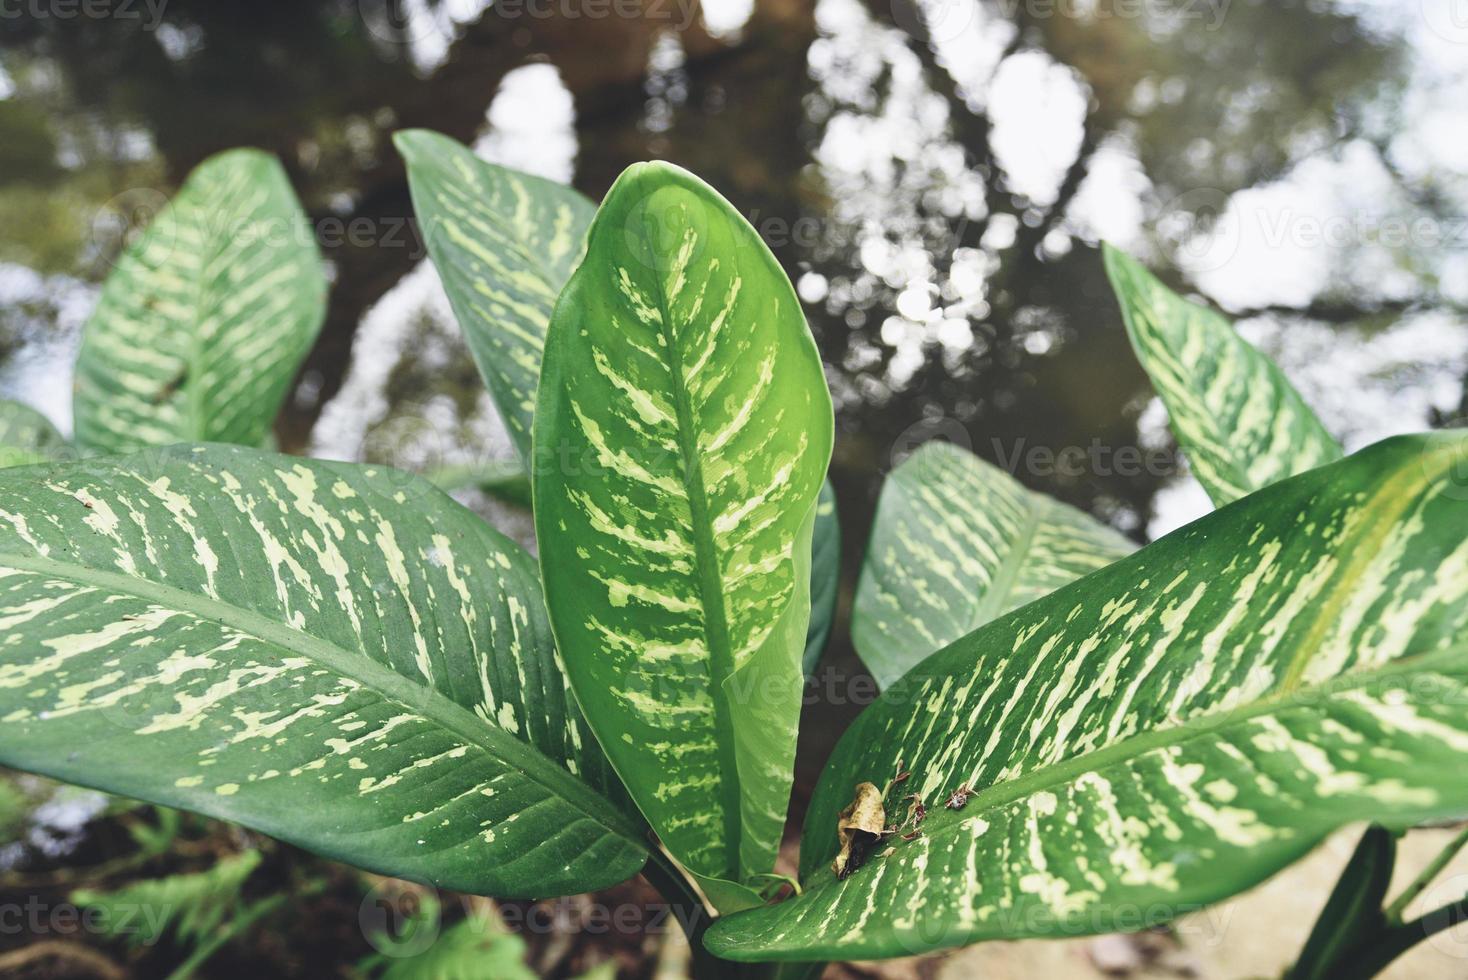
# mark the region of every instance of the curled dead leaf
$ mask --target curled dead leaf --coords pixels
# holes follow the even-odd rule
[[[839,879],[843,879],[858,869],[864,862],[874,845],[881,840],[886,829],[886,817],[882,792],[872,783],[864,782],[857,785],[851,804],[840,813],[837,828],[841,849],[831,867]]]

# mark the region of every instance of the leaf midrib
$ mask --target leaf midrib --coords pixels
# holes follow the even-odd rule
[[[216,175],[212,168],[224,168],[225,159],[203,163],[201,171],[191,175],[170,205],[176,221],[188,221],[198,227],[203,250],[191,301],[187,352],[179,386],[182,397],[187,407],[181,426],[180,440],[187,442],[204,442],[219,438],[220,434],[210,432],[211,414],[206,407],[203,383],[208,352],[203,333],[203,323],[221,301],[215,283],[222,250],[217,229],[210,221],[200,218],[209,203],[214,203],[222,186],[235,176],[231,171]],[[249,202],[252,182],[262,180],[267,207],[278,187],[271,186],[276,175],[268,165],[261,167],[262,162],[247,151],[230,151],[241,155],[227,161],[240,171],[241,200]],[[235,230],[248,223],[249,217],[242,220],[235,212]],[[259,211],[257,207],[247,213],[251,217]]]
[[[1278,690],[1245,707],[1209,711],[1172,726],[1154,728],[1055,763],[973,793],[963,811],[940,810],[933,814],[938,829],[924,833],[929,840],[951,836],[960,831],[964,822],[980,812],[991,812],[1040,792],[1066,785],[1087,772],[1094,772],[1163,747],[1178,746],[1223,728],[1270,713],[1290,703],[1311,700],[1308,696],[1319,689],[1327,702],[1342,692],[1358,690],[1396,675],[1431,670],[1440,663],[1468,654],[1468,643],[1459,643],[1434,652],[1402,657],[1381,668],[1350,675],[1349,684],[1336,677],[1335,683],[1319,688]]]
[[[991,580],[990,587],[984,595],[980,596],[974,611],[974,618],[964,632],[968,632],[991,621],[1010,609],[1010,598],[1032,546],[1041,518],[1039,502],[1032,497],[1026,489],[1021,487],[1026,511],[1023,527],[1015,538]]]
[[[1451,454],[1425,452],[1420,467],[1400,471],[1378,486],[1369,499],[1361,504],[1361,513],[1372,514],[1368,537],[1371,541],[1395,527],[1402,512],[1420,502],[1422,491],[1452,465]],[[1250,706],[1230,710],[1228,720],[1254,718],[1276,705],[1315,690],[1301,687],[1305,670],[1322,647],[1323,634],[1338,621],[1337,613],[1350,590],[1338,588],[1319,610],[1277,687]],[[1209,728],[1216,713],[1205,713],[1175,726],[1151,730],[1035,772],[1036,778],[1057,768],[1075,767],[1076,775],[1098,767],[1084,762],[1113,754],[1120,758],[1128,757],[1127,748],[1149,739],[1158,746],[1170,744],[1165,735],[1185,730]],[[1468,650],[1468,645],[1455,645],[1437,654],[1404,655],[1381,669],[1348,675],[1354,683],[1410,670],[1424,661],[1434,661]],[[1023,786],[1029,777],[1023,776],[972,795],[971,804],[998,795],[999,801],[986,806],[1001,806],[1036,790],[1012,790],[1016,785]],[[1374,558],[1378,549],[1358,539],[1353,544],[1350,561],[1339,574],[1349,582],[1359,576],[1357,569]],[[1378,513],[1373,506],[1384,497],[1391,503]],[[1019,794],[1008,799],[1002,799],[1001,786]],[[1359,687],[1359,682],[1331,689],[1336,690]],[[1201,732],[1179,739],[1179,744]]]
[[[675,331],[665,281],[655,273],[659,311],[668,342],[664,348],[678,425],[678,439],[689,503],[695,565],[701,596],[702,622],[709,652],[709,688],[714,709],[715,739],[718,751],[723,818],[726,871],[742,881],[742,833],[741,794],[732,711],[726,696],[726,681],[733,675],[735,667],[723,601],[724,591],[712,526],[691,399],[682,373],[684,364],[683,331]],[[643,231],[648,242],[656,241],[644,223]]]
[[[430,687],[417,683],[359,652],[348,650],[311,634],[295,631],[256,612],[148,579],[30,555],[0,553],[0,564],[138,598],[224,625],[274,646],[303,655],[417,713],[519,773],[609,831],[643,848],[642,836],[610,803],[534,748],[491,725]]]
[[[1420,467],[1400,470],[1378,486],[1369,499],[1361,503],[1359,513],[1369,515],[1370,523],[1361,534],[1350,539],[1349,557],[1335,577],[1349,585],[1360,578],[1362,569],[1377,557],[1381,540],[1399,525],[1401,516],[1409,507],[1421,505],[1423,491],[1446,471],[1452,462],[1445,454],[1425,452]],[[1309,630],[1287,668],[1278,686],[1279,691],[1285,693],[1298,689],[1313,658],[1324,645],[1325,634],[1338,624],[1344,605],[1355,596],[1350,588],[1336,588],[1317,609]]]

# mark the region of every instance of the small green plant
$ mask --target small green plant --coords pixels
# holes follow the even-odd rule
[[[94,453],[167,446],[0,472],[0,763],[223,818],[364,868],[487,896],[541,898],[604,888],[641,872],[685,914],[700,977],[806,974],[831,959],[892,957],[991,939],[1076,935],[1149,927],[1252,887],[1351,822],[1375,822],[1294,972],[1297,977],[1365,975],[1451,918],[1400,922],[1409,895],[1384,905],[1394,832],[1468,814],[1461,762],[1468,745],[1468,519],[1460,473],[1468,438],[1449,432],[1394,438],[1346,457],[1278,370],[1213,313],[1178,298],[1120,252],[1105,255],[1136,348],[1217,511],[1143,548],[951,446],[925,447],[896,470],[883,492],[854,611],[854,641],[884,691],[844,736],[814,791],[796,879],[778,873],[804,679],[829,632],[836,575],[831,403],[815,346],[789,281],[749,224],[707,184],[665,163],[631,167],[597,207],[568,188],[490,165],[436,133],[398,135],[430,254],[529,478],[539,561],[426,482],[389,469],[284,457],[257,449],[320,316],[320,264],[305,250],[239,229],[300,219],[272,164],[196,178],[121,263],[88,330],[79,376],[78,441]],[[481,940],[467,932],[441,954],[463,963]],[[44,457],[59,439],[44,435],[14,449]]]
[[[286,902],[286,894],[275,894],[248,905],[242,898],[243,887],[260,862],[260,852],[249,851],[223,859],[210,870],[138,882],[108,893],[84,888],[73,893],[72,901],[88,911],[106,935],[135,947],[153,945],[170,933],[178,943],[192,950],[189,956],[169,978],[185,978],[233,937],[248,930],[255,922]]]

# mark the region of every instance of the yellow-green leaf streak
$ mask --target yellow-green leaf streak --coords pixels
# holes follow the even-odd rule
[[[1341,448],[1277,366],[1238,334],[1230,323],[1214,310],[1179,298],[1137,261],[1108,245],[1103,250],[1107,272],[1117,297],[1134,351],[1167,409],[1172,427],[1197,477],[1216,505],[1222,505],[1283,478],[1341,458]]]
[[[709,879],[738,882],[772,868],[788,803],[809,608],[810,550],[816,503],[831,448],[833,420],[820,362],[789,282],[748,224],[709,187],[677,168],[652,163],[633,167],[617,181],[592,226],[585,260],[573,275],[551,318],[535,419],[534,505],[551,619],[577,698],[633,797],[672,854],[690,870]]]
[[[316,338],[325,314],[326,280],[311,229],[278,161],[255,150],[232,150],[208,159],[191,174],[176,196],[120,256],[85,327],[77,367],[74,407],[77,445],[89,451],[119,452],[196,440],[262,445],[300,364]]]
[[[613,782],[558,669],[532,560],[475,516],[418,479],[384,469],[300,460],[234,447],[180,447],[137,456],[15,469],[0,476],[0,763],[239,822],[339,860],[476,893],[532,897],[576,892],[614,883],[636,872],[646,856],[637,822],[591,787]]]
[[[942,442],[924,446],[895,470],[883,486],[853,610],[852,637],[865,665],[884,689],[925,657],[991,620],[1040,597],[1135,550],[1126,538],[1080,511],[1028,489],[1006,473],[963,450]]]
[[[902,955],[987,939],[1086,934],[1162,921],[1254,886],[1345,824],[1366,820],[1394,827],[1468,814],[1461,760],[1468,744],[1468,509],[1457,467],[1468,452],[1468,435],[1444,433],[1387,440],[1341,461],[1266,487],[966,636],[915,666],[861,716],[839,745],[812,801],[802,849],[805,893],[790,902],[721,919],[706,938],[710,950],[731,958],[805,960]],[[834,855],[836,817],[858,782],[890,779],[900,760],[913,774],[904,787],[926,799],[931,813],[921,835],[840,882],[823,866]],[[973,793],[961,811],[941,808],[955,789],[966,785]]]

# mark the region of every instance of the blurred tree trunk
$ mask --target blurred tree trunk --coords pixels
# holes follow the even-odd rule
[[[541,8],[553,14],[548,18],[518,19],[499,15],[492,8],[467,28],[433,75],[409,86],[391,104],[393,128],[429,127],[469,143],[483,128],[487,109],[504,76],[521,65],[539,61],[554,64],[576,105],[580,140],[576,185],[597,200],[626,163],[655,156],[677,159],[676,151],[627,144],[626,134],[641,131],[627,122],[644,112],[647,69],[654,46],[663,34],[672,34],[682,47],[688,71],[700,90],[731,92],[741,110],[759,101],[757,114],[765,117],[755,139],[747,126],[688,112],[679,117],[688,139],[722,139],[743,146],[743,158],[755,165],[758,148],[774,151],[789,141],[791,120],[778,114],[800,107],[776,72],[788,72],[793,48],[803,73],[803,50],[814,30],[809,0],[761,0],[749,27],[733,44],[710,37],[696,7],[688,8],[668,0],[640,0],[641,16],[564,17],[565,8],[554,4]],[[341,389],[358,325],[368,309],[411,269],[424,252],[415,232],[400,248],[383,248],[377,241],[328,249],[327,256],[337,267],[327,322],[276,429],[282,446],[296,451],[305,445],[324,404]],[[366,220],[379,229],[400,224],[412,214],[403,166],[382,132],[378,163],[363,176],[349,222]],[[785,168],[799,169],[800,158],[760,160],[757,166],[740,167],[743,187],[757,187],[771,169],[785,173]],[[727,189],[735,184],[719,174],[704,174]],[[805,25],[798,34],[791,21]]]

